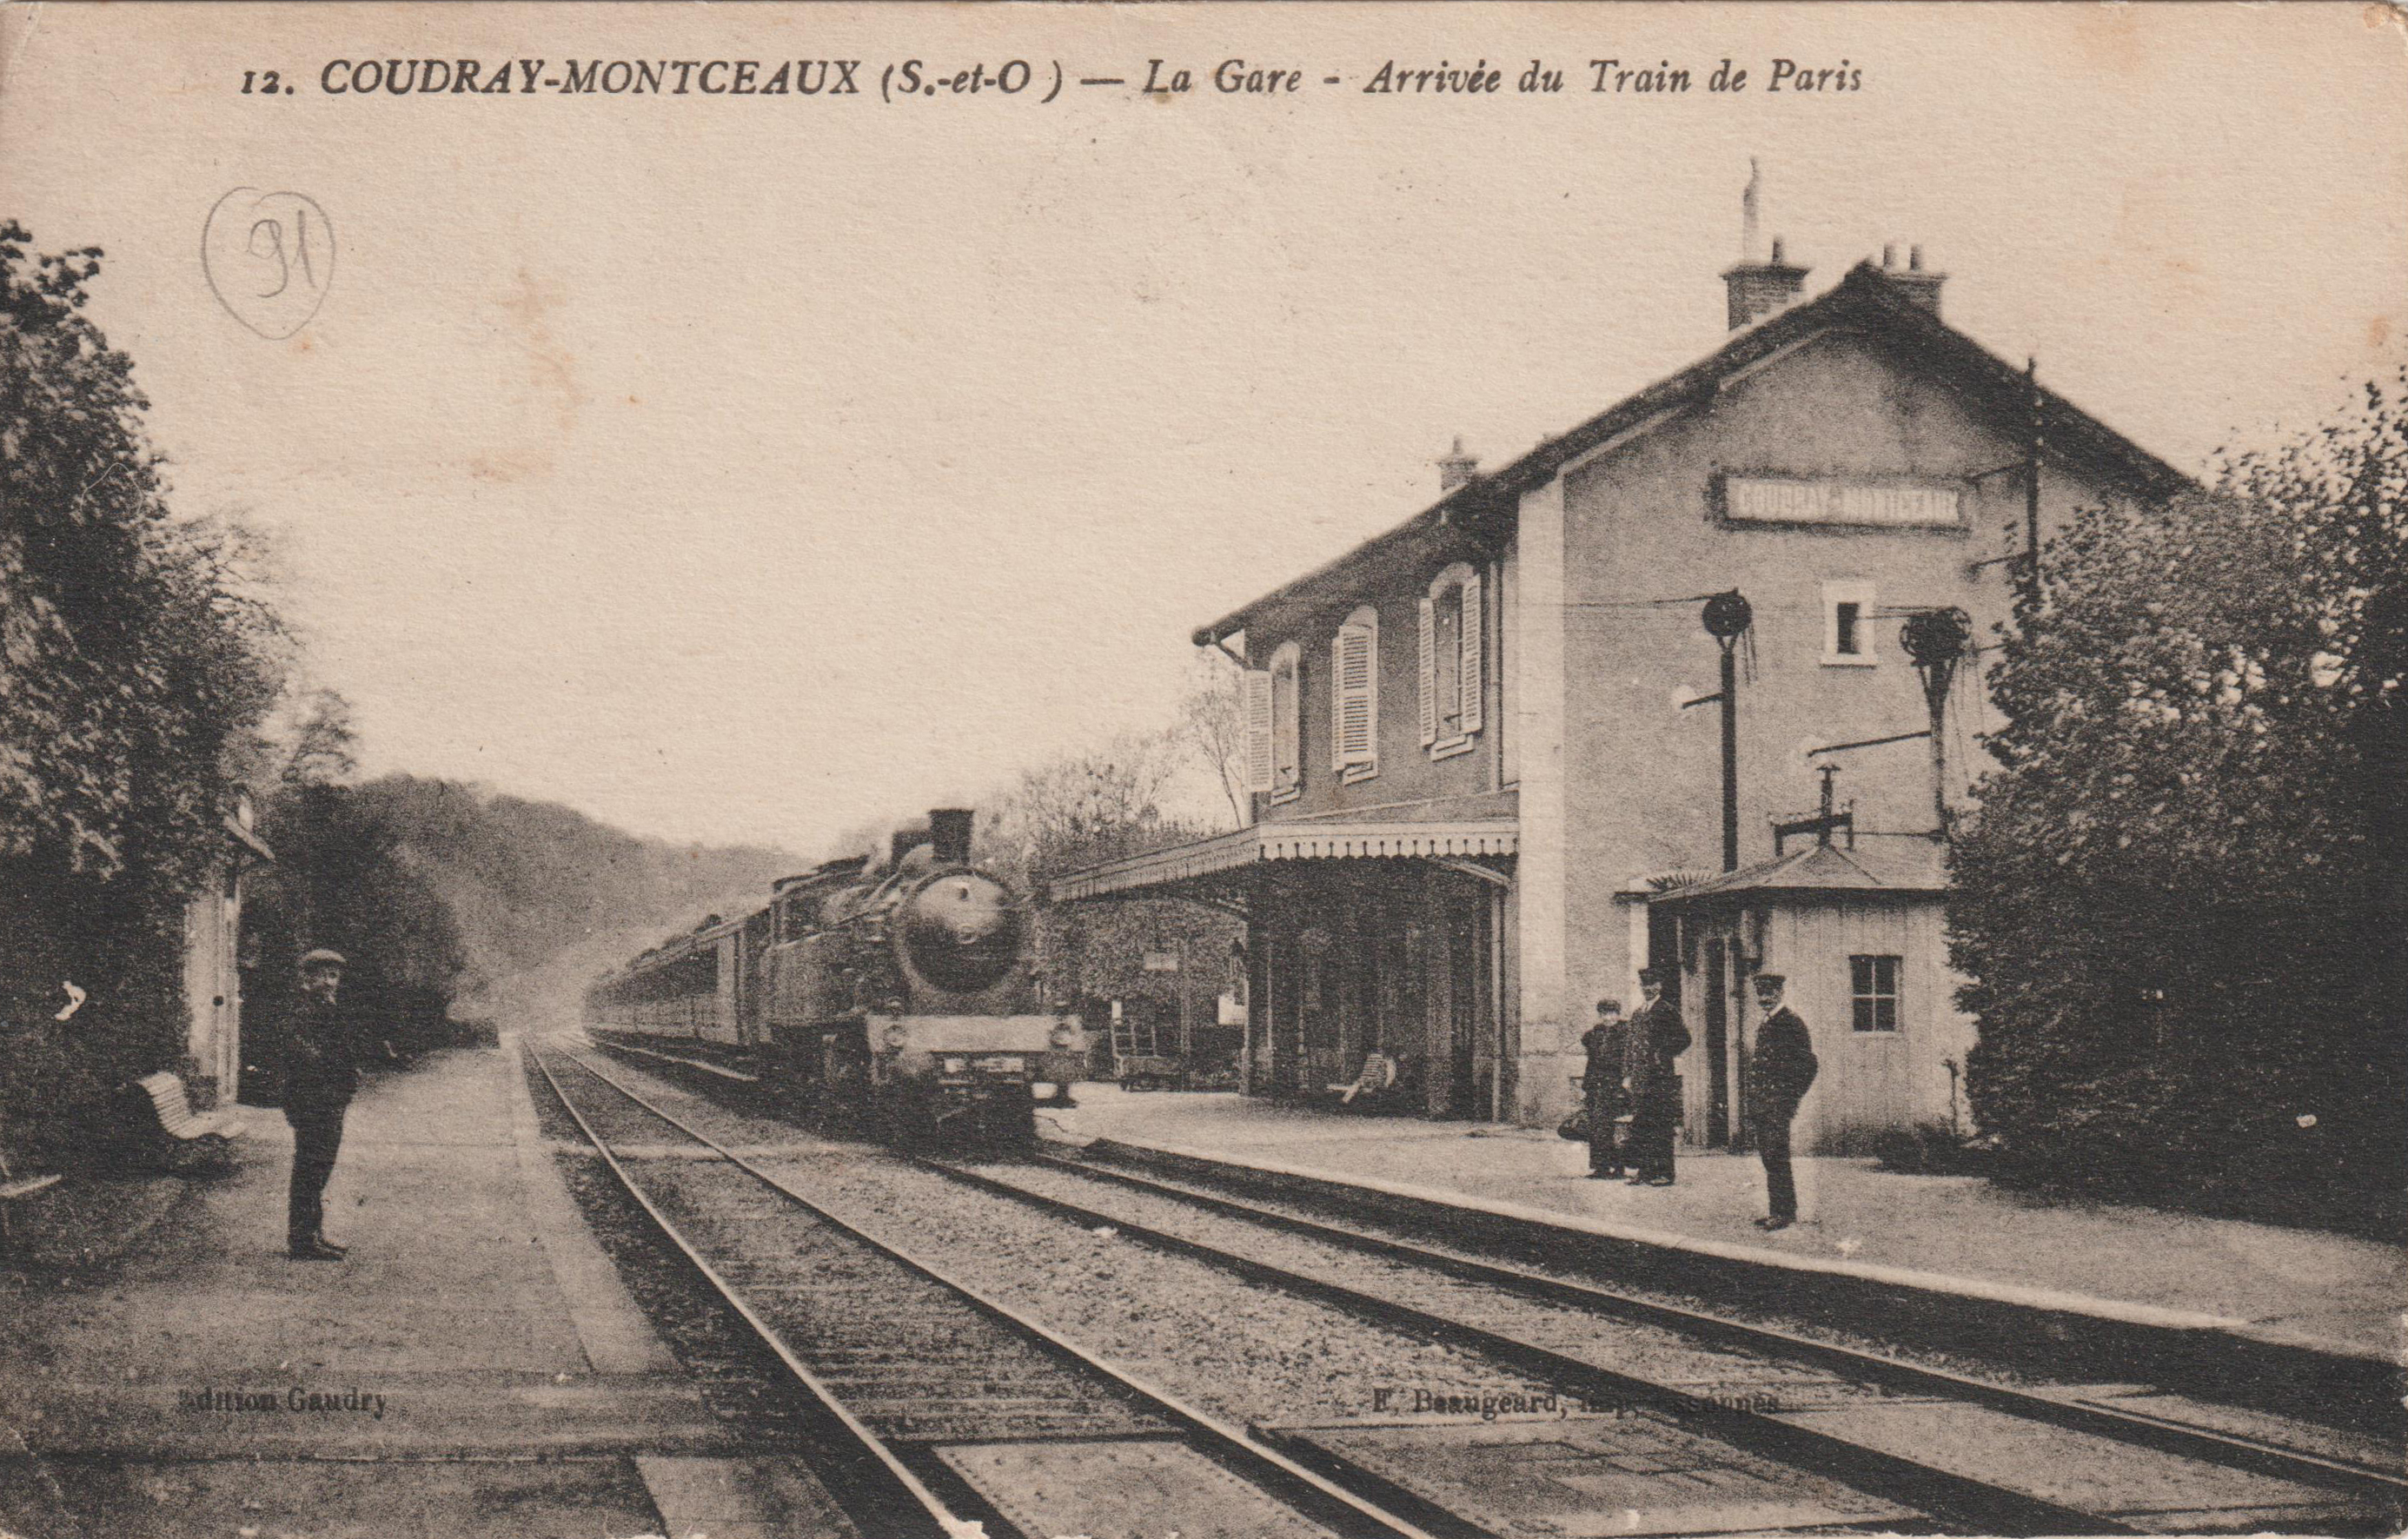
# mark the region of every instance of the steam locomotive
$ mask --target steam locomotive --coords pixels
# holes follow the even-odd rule
[[[972,812],[939,808],[925,827],[896,832],[883,865],[864,856],[835,860],[777,883],[766,906],[733,920],[717,917],[641,955],[597,983],[588,994],[588,1018],[595,1039],[710,1062],[762,1080],[835,1124],[903,1143],[940,1137],[1008,1142],[1033,1137],[1037,1084],[1066,1087],[1082,1076],[1090,1043],[1077,1017],[1045,1011],[1030,957],[1032,935],[1023,899],[1004,879],[971,865]]]

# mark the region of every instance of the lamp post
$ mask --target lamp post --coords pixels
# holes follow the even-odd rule
[[[1936,838],[1944,844],[1949,833],[1949,818],[1944,717],[1946,701],[1955,672],[1971,640],[1971,622],[1964,611],[1952,607],[1916,611],[1907,619],[1900,632],[1901,644],[1914,664],[1923,687],[1930,720],[1929,736]]]
[[[1739,829],[1735,647],[1752,624],[1752,607],[1735,588],[1711,597],[1705,600],[1701,617],[1705,630],[1716,640],[1720,654],[1719,700],[1721,729],[1723,870],[1735,870],[1739,865]]]

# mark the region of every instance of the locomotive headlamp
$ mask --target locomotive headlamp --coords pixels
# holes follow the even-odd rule
[[[1071,1046],[1075,1036],[1074,1027],[1067,1023],[1055,1025],[1049,1036],[1050,1045],[1055,1049],[1067,1049]]]
[[[899,1050],[905,1046],[910,1038],[909,1028],[899,1023],[888,1027],[883,1037],[884,1043],[890,1049]]]

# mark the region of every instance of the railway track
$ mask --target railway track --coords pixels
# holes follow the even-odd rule
[[[781,1177],[581,1058],[541,1046],[529,1058],[598,1157],[666,1239],[781,1363],[811,1402],[824,1477],[866,1534],[911,1536],[1126,1534],[1268,1539],[1369,1535],[1429,1539],[1426,1530],[1105,1360],[933,1265],[839,1218]]]
[[[2074,1393],[2014,1388],[1245,1202],[1211,1191],[1042,1155],[1022,1165],[980,1167],[928,1158],[920,1163],[959,1183],[1208,1262],[1244,1277],[1491,1356],[1601,1403],[1657,1407],[1731,1443],[1899,1502],[1949,1524],[1988,1532],[2397,1532],[2408,1505],[2408,1477],[2362,1460],[2114,1406]],[[1342,1430],[1297,1428],[1280,1435],[1294,1453],[1361,1456],[1364,1440]],[[1420,1486],[1407,1461],[1387,1473],[1409,1491]]]

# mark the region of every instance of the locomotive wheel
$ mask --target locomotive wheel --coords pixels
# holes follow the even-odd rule
[[[819,1077],[815,1088],[815,1107],[819,1119],[833,1130],[859,1130],[870,1120],[868,1113],[868,1066],[866,1058],[832,1042],[823,1046]]]
[[[898,1148],[917,1148],[933,1141],[936,1130],[932,1100],[904,1083],[888,1087],[878,1099],[879,1115],[876,1134],[880,1141]]]
[[[1036,1103],[1032,1096],[1024,1096],[1018,1099],[996,1103],[987,1118],[988,1126],[983,1129],[989,1142],[1000,1147],[1020,1148],[1037,1142]]]

